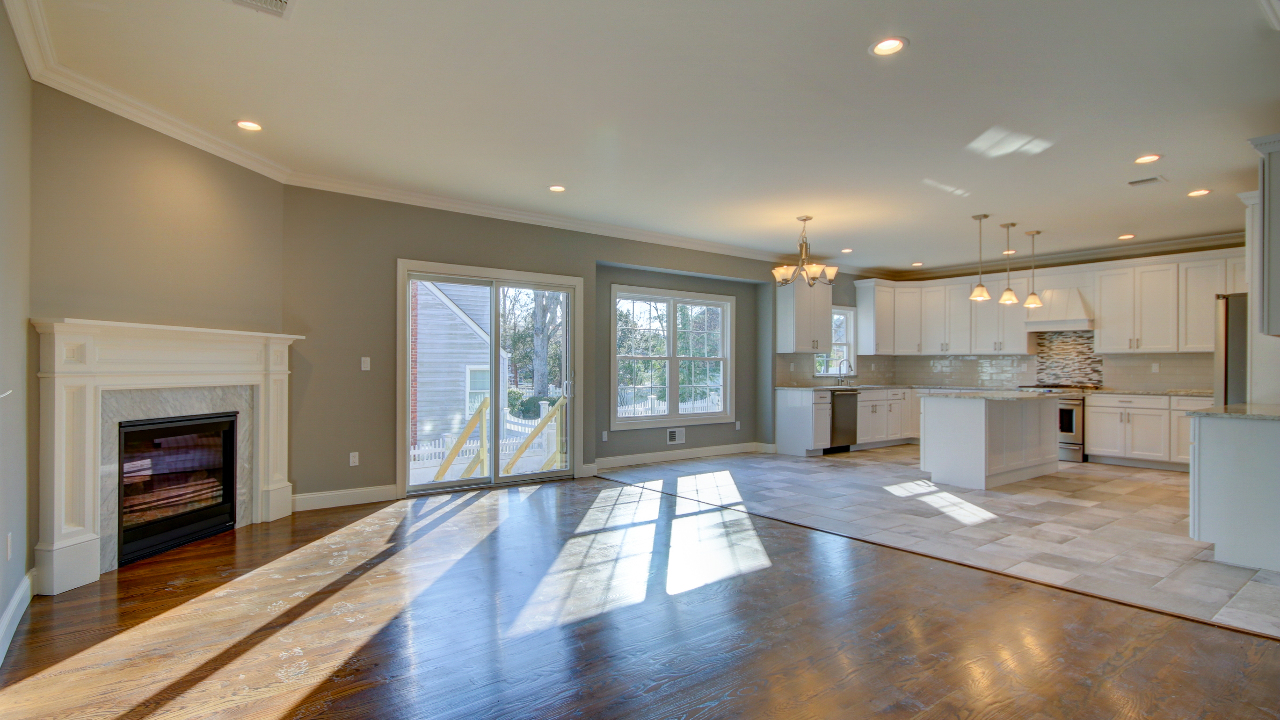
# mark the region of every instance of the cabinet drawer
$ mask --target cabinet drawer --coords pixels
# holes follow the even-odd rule
[[[813,393],[813,404],[829,404],[831,401],[831,391],[827,390],[815,390]]]
[[[859,402],[872,401],[883,401],[888,399],[888,390],[861,390],[859,397]]]
[[[891,400],[901,400],[905,399],[907,391],[905,390],[886,390],[886,399]]]
[[[1176,410],[1199,410],[1214,406],[1214,402],[1213,398],[1196,397],[1170,397],[1171,409]]]
[[[1166,409],[1170,408],[1168,396],[1128,395],[1115,395],[1093,394],[1086,399],[1086,406],[1125,408],[1132,409]]]

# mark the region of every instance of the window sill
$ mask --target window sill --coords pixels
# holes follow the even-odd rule
[[[725,424],[737,422],[733,413],[708,416],[663,417],[648,419],[626,419],[612,418],[610,424],[610,431],[621,431],[638,429],[667,428],[684,427],[694,425]]]

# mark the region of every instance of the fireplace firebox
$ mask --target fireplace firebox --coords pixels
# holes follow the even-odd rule
[[[236,484],[236,412],[119,422],[119,562],[121,566],[233,528],[235,524]]]

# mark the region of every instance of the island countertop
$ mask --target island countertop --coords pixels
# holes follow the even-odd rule
[[[970,391],[966,392],[945,392],[941,393],[935,392],[925,396],[925,398],[941,398],[974,399],[1001,401],[1060,399],[1065,396],[1071,395],[1071,393],[1003,391]],[[1075,393],[1075,397],[1080,397],[1080,393]]]
[[[1243,403],[1223,406],[1216,406],[1199,410],[1187,411],[1187,416],[1198,417],[1257,420],[1280,421],[1280,405],[1270,404]]]

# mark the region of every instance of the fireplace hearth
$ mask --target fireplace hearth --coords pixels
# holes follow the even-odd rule
[[[236,484],[236,411],[201,415],[119,422],[119,565],[124,565],[230,529],[235,528]]]

